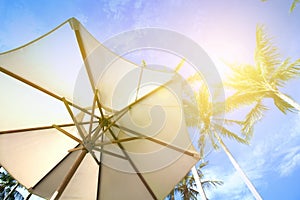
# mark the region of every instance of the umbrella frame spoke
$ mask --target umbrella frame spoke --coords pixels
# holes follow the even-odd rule
[[[128,142],[134,140],[140,139],[144,139],[144,137],[130,137],[132,138],[127,138],[115,140],[110,141],[102,142],[95,143],[95,146],[101,146],[114,144],[119,143]]]
[[[121,143],[117,143],[117,144],[122,151],[125,156],[129,162],[132,167],[135,171],[138,176],[148,191],[155,200],[158,199],[155,195],[151,188],[143,176],[142,173],[140,173],[138,169],[134,163],[131,159],[130,157]],[[118,139],[115,135],[113,131],[110,128],[108,129],[110,133],[114,139],[114,140],[118,140]]]
[[[57,190],[54,193],[50,199],[51,200],[58,200],[60,198],[64,191],[71,179],[74,175],[80,165],[87,153],[87,150],[85,149],[83,149],[81,153],[76,160],[72,166],[62,182],[59,186]]]
[[[92,129],[93,116],[95,111],[96,99],[96,93],[95,93],[92,106],[92,114],[90,119],[89,130],[87,137],[90,139],[91,139]]]
[[[200,159],[200,155],[199,154],[195,152],[191,152],[187,150],[177,147],[171,144],[169,144],[165,142],[158,139],[153,138],[137,132],[122,126],[116,125],[114,126],[118,128],[121,130],[126,131],[150,141],[166,147],[174,150],[185,154],[191,156],[195,158]]]
[[[65,98],[62,98],[62,100],[64,103],[74,123],[75,124],[80,136],[82,137],[80,138],[85,138],[83,131],[81,128],[81,127],[73,113],[70,107]]]
[[[18,129],[10,130],[0,131],[0,134],[9,134],[25,132],[34,131],[43,130],[52,129],[54,128],[52,124],[51,126],[32,127],[30,128]],[[71,123],[67,124],[60,124],[56,126],[58,126],[62,128],[62,127],[66,127],[75,126],[75,124],[74,123]],[[80,122],[82,123],[78,123],[81,125],[89,124],[91,122]],[[98,121],[93,121],[93,123],[98,123]]]
[[[165,87],[165,85],[166,85],[172,82],[174,80],[172,79],[165,83],[166,84],[161,85],[148,93],[143,96],[130,104],[127,106],[123,108],[115,113],[114,113],[113,117],[114,116],[120,115],[118,114],[124,115],[123,111],[124,112],[126,113],[129,110],[135,105],[146,98],[152,95],[158,91]]]
[[[126,114],[129,109],[129,106],[127,109],[122,112],[124,113],[122,113],[115,119],[113,120],[115,121],[110,122],[107,120],[113,117],[112,116],[107,119],[108,118],[104,118],[103,120],[109,122],[109,123],[107,127],[101,132],[100,133],[100,134],[95,135],[95,139],[94,137],[93,142],[95,142],[97,140],[106,132],[114,125],[115,125],[116,122],[122,117]]]
[[[76,147],[68,150],[68,152],[71,152],[69,153],[76,151],[83,150],[86,148],[83,146],[78,146],[80,147]]]
[[[124,156],[117,154],[113,152],[102,149],[98,147],[95,147],[94,150],[99,152],[102,153],[113,156],[119,158],[126,160],[128,159]]]
[[[140,91],[140,86],[142,78],[143,72],[145,66],[145,62],[143,62],[143,66],[141,68],[139,77],[137,87],[135,101],[137,101],[138,97],[139,89]]]
[[[64,98],[66,102],[69,105],[74,107],[87,114],[91,115],[92,113],[91,114],[88,110],[81,107],[70,101],[65,99],[64,97],[60,97],[60,96],[32,82],[10,71],[0,66],[0,71],[5,74],[30,86],[52,97],[60,101],[63,101]],[[95,116],[95,117],[99,119],[99,116]]]
[[[79,139],[70,133],[66,131],[57,125],[54,124],[53,127],[56,128],[56,129],[70,138],[81,144],[83,143],[82,140]]]

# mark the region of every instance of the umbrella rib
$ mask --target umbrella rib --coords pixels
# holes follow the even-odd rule
[[[116,125],[114,126],[118,127],[121,130],[123,130],[131,133],[144,138],[145,139],[153,142],[158,144],[169,148],[174,150],[185,154],[196,158],[200,158],[199,154],[197,153],[191,152],[187,150],[177,147],[171,144],[169,144],[165,142],[158,139],[152,138],[154,137],[145,136],[145,135],[132,130],[122,126]]]
[[[93,117],[95,109],[96,100],[96,96],[94,95],[93,103],[92,108],[92,115],[91,115],[89,127],[88,138],[91,139],[92,129]]]
[[[138,97],[138,95],[139,91],[142,78],[143,72],[145,66],[145,62],[143,62],[143,67],[142,65],[141,69],[138,81],[137,89],[136,94],[135,101],[137,101]]]
[[[81,144],[83,144],[83,142],[79,139],[70,133],[66,131],[57,125],[53,124],[53,127],[57,129],[57,130],[61,132],[70,138]]]
[[[87,150],[85,149],[83,149],[81,153],[76,160],[69,171],[65,177],[63,181],[58,188],[54,193],[50,199],[51,200],[58,200],[63,193],[65,189],[74,175],[87,153]]]
[[[139,139],[143,139],[145,137],[129,137],[131,138],[127,138],[115,140],[104,142],[100,142],[94,144],[97,146],[108,145],[118,143],[126,142]]]
[[[100,137],[108,130],[114,125],[115,125],[115,124],[122,116],[126,114],[127,110],[125,111],[121,114],[112,122],[103,130],[100,134],[96,135],[93,141],[95,141]]]
[[[116,157],[127,160],[127,158],[121,155],[114,153],[110,151],[105,150],[97,147],[94,147],[94,150],[98,151],[98,152],[110,155]]]
[[[100,100],[98,96],[98,89],[96,89],[95,92],[96,101],[98,105],[99,110],[102,118],[104,118],[104,114],[102,110],[102,103],[101,105]]]
[[[136,166],[126,151],[122,144],[118,143],[117,144],[124,154],[125,156],[128,160],[130,164],[133,168],[140,179],[146,188],[153,198],[153,199],[157,200],[159,198],[157,198],[147,182],[146,181],[142,174],[141,174]],[[113,131],[110,128],[108,129],[110,133],[114,139],[115,140],[119,139],[114,135]]]
[[[101,198],[99,197],[100,195],[101,179],[102,173],[102,165],[103,155],[101,151],[99,151],[100,155],[100,159],[98,173],[97,188],[97,198],[96,196],[97,200],[98,200]],[[104,150],[102,145],[100,149],[100,150]],[[101,140],[103,143],[103,137],[102,135]]]
[[[95,88],[95,84],[89,64],[86,59],[87,58],[87,54],[84,46],[83,43],[80,31],[76,28],[74,30],[77,41],[81,54],[85,67],[92,89],[94,93],[96,89]],[[80,24],[77,20],[76,23],[79,23]]]
[[[64,162],[62,161],[64,161],[74,152],[69,152],[66,156],[55,165],[51,170],[36,183],[33,187],[29,188],[29,192],[33,192],[34,189],[48,176],[61,164]],[[77,144],[75,148],[80,146],[80,144]]]
[[[83,146],[78,146],[80,147],[76,147],[68,150],[68,152],[72,152],[80,150],[84,150],[86,148]]]
[[[62,98],[62,100],[64,103],[73,121],[74,122],[79,133],[82,138],[85,138],[84,134],[78,122],[71,109],[65,98]]]
[[[52,129],[54,128],[52,124],[51,126],[47,126],[35,127],[20,129],[9,130],[1,131],[0,130],[0,134],[8,134],[24,132],[34,131],[43,130]],[[75,124],[74,123],[71,123],[67,124],[61,124],[56,126],[62,127],[66,127],[75,126]],[[82,122],[78,124],[85,125],[83,124],[88,124],[91,122]],[[98,123],[98,121],[94,121],[93,123]]]
[[[7,70],[0,66],[0,71],[5,74],[18,80],[40,91],[60,101],[63,101],[63,97],[61,97],[58,95],[32,82],[8,70]],[[67,104],[74,107],[87,114],[91,115],[93,113],[91,113],[87,110],[81,107],[70,101],[66,100]],[[96,115],[95,117],[99,119],[98,115],[97,117]]]
[[[172,79],[170,80],[164,84],[153,90],[143,96],[130,104],[122,109],[118,111],[114,114],[114,116],[119,115],[121,113],[123,115],[125,114],[122,112],[126,112],[130,109],[132,109],[130,108],[146,98],[152,95],[160,90],[166,86],[164,85],[166,85],[172,82],[174,80]]]
[[[86,149],[84,146],[78,146],[80,147],[76,147],[68,150],[68,152],[73,152]],[[90,153],[93,158],[94,158],[95,162],[99,165],[100,163],[97,159],[95,154],[92,150]]]
[[[102,169],[102,163],[101,165],[102,160],[101,158],[98,170],[98,174],[97,187],[97,195],[96,199],[99,200],[100,200],[99,194],[100,194],[101,181]]]

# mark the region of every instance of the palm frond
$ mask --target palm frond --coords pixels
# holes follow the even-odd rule
[[[204,151],[206,144],[206,135],[205,134],[201,134],[198,141],[198,146],[200,149],[200,157],[203,157],[204,155]]]
[[[285,60],[284,60],[281,65],[278,66],[275,70],[270,79],[270,83],[272,83],[276,85],[277,86],[284,86],[285,82],[296,77],[300,75],[300,59],[299,59],[292,63],[290,63],[290,58],[289,58]]]
[[[196,73],[192,75],[188,77],[187,77],[186,81],[189,83],[192,83],[200,81],[201,83],[203,81],[201,76],[197,73]]]
[[[205,180],[201,181],[201,183],[202,184],[204,188],[211,189],[213,187],[215,187],[220,186],[224,184],[224,182],[219,180]]]
[[[253,104],[258,101],[259,101],[265,96],[265,92],[263,91],[251,91],[247,92],[243,91],[237,91],[236,93],[226,99],[225,109],[227,113],[228,112],[233,111],[233,110],[241,108],[243,106],[248,106]]]
[[[233,139],[238,142],[244,144],[249,144],[249,142],[245,139],[241,137],[240,137],[236,134],[227,129],[223,126],[217,125],[219,124],[214,124],[214,126],[218,132],[219,133],[223,136],[224,136],[230,139]]]
[[[250,82],[249,84],[253,84],[251,82],[259,82],[263,80],[263,78],[260,70],[254,66],[249,64],[241,64],[239,65],[229,65],[232,75],[228,77],[228,82],[232,84],[237,83],[239,84],[242,83]],[[226,85],[226,82],[225,83]]]
[[[207,86],[204,84],[202,84],[199,90],[199,92],[196,96],[196,97],[198,104],[200,112],[200,115],[208,115],[210,112],[211,114],[212,104],[209,91]]]
[[[280,64],[280,60],[278,51],[277,47],[274,46],[271,38],[267,36],[264,25],[258,25],[256,29],[256,43],[255,56],[255,60],[257,68],[261,71],[264,76],[266,77],[273,72],[276,66],[276,65]]]
[[[208,137],[212,145],[213,149],[218,150],[219,149],[219,145],[215,142],[216,140],[214,135],[214,131],[213,133],[214,130],[210,131],[209,130],[210,135],[209,133],[209,137]]]
[[[214,102],[212,108],[212,114],[211,114],[213,118],[214,118],[223,114],[227,111],[226,110],[225,102]]]
[[[215,122],[216,121],[220,123],[224,123],[226,125],[234,125],[235,124],[236,125],[240,125],[241,127],[244,123],[244,121],[236,120],[229,119],[225,119],[215,118]]]
[[[185,118],[186,120],[187,126],[191,127],[195,127],[199,126],[200,120],[200,112],[198,108],[198,102],[193,102],[189,99],[187,99],[189,100],[183,99],[183,110],[185,114]]]
[[[297,4],[300,3],[300,0],[294,0],[290,8],[290,12],[294,12],[293,11],[296,7]]]
[[[265,111],[269,109],[261,103],[263,102],[261,100],[256,103],[256,104],[250,111],[246,116],[245,120],[243,124],[242,132],[246,137],[247,138],[251,138],[252,134],[252,128],[256,122],[257,122],[262,118]]]
[[[281,112],[285,114],[289,111],[290,112],[295,112],[295,108],[283,99],[278,95],[277,96],[275,92],[272,96],[274,103],[276,106]],[[292,98],[285,94],[284,95],[286,96],[291,99],[292,99]]]

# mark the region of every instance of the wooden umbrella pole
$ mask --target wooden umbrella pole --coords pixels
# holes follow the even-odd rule
[[[61,184],[52,196],[50,200],[58,200],[60,198],[66,187],[75,173],[87,153],[87,151],[88,150],[84,149],[79,156],[71,168]]]

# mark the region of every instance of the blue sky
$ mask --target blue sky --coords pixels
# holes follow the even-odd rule
[[[98,1],[94,0],[55,1],[15,0],[17,1],[0,0],[0,52],[20,46],[44,34],[70,17],[75,17],[80,20],[89,31],[101,42],[118,33],[136,28],[147,27],[159,27],[173,30],[181,33],[192,39],[204,48],[215,61],[221,73],[227,70],[219,61],[253,63],[255,43],[255,29],[257,24],[264,24],[268,33],[273,36],[273,41],[279,48],[283,58],[290,57],[294,60],[300,57],[300,4],[292,13],[288,13],[292,0],[271,0],[263,3],[258,0],[229,0],[225,1],[219,0],[161,1],[155,0],[151,1],[107,0]],[[300,114],[291,113],[284,115],[277,110],[271,101],[266,101],[270,108],[263,120],[257,124],[251,145],[247,146],[238,145],[228,140],[228,145],[232,152],[252,181],[264,199],[286,199],[293,200],[300,199],[300,192],[297,187],[300,176]],[[254,199],[237,174],[222,151],[210,153],[207,158],[211,163],[204,172],[207,178],[216,178],[224,181],[225,185],[207,192],[210,199]],[[292,80],[284,91],[300,102],[299,80]]]

